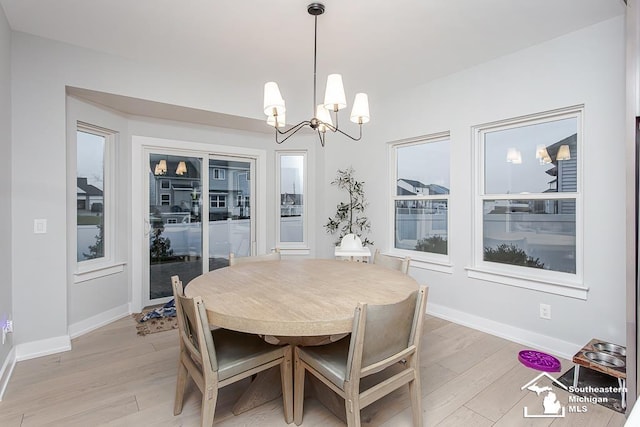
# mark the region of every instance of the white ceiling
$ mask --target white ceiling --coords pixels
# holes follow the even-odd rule
[[[279,83],[285,99],[300,91],[306,93],[311,107],[313,59],[313,18],[305,11],[310,0],[186,0],[0,0],[12,29],[120,56],[160,64],[180,64],[186,67],[196,67],[230,84],[256,87],[256,103],[262,104],[262,84],[273,79]],[[393,88],[414,86],[622,14],[625,8],[622,0],[323,0],[327,12],[318,18],[318,98],[322,97],[326,74],[333,72],[343,73],[348,99],[360,91],[368,92],[374,100]]]

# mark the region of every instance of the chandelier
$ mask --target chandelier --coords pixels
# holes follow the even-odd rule
[[[317,131],[321,144],[324,148],[325,142],[325,135],[327,131],[338,132],[357,142],[362,138],[362,125],[370,120],[368,100],[367,93],[356,93],[350,117],[351,121],[359,125],[359,136],[356,138],[339,129],[338,118],[338,111],[347,106],[341,74],[332,74],[328,76],[323,104],[317,104],[316,95],[317,30],[317,17],[325,12],[325,6],[320,3],[311,3],[307,8],[308,13],[314,17],[314,46],[313,69],[313,118],[301,122],[285,130],[279,129],[285,127],[285,117],[286,107],[277,84],[273,82],[267,82],[264,87],[264,111],[267,116],[267,123],[275,128],[275,135],[276,143],[281,144],[305,126]],[[335,126],[330,113],[334,113]],[[280,140],[279,135],[285,136]]]

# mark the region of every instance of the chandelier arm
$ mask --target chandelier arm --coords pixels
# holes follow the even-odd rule
[[[338,132],[345,136],[346,136],[354,141],[358,141],[361,140],[362,136],[362,123],[359,123],[359,135],[357,138],[352,136],[338,128],[338,127],[326,122],[319,121],[319,126],[323,126],[327,129],[333,132]]]
[[[337,127],[333,128],[338,132],[354,141],[360,141],[362,137],[362,124],[359,124],[359,136],[356,138],[339,129]]]
[[[308,121],[303,121],[299,123],[284,131],[280,131],[277,127],[275,127],[276,133],[275,131],[276,142],[277,144],[281,144],[284,142],[296,133],[305,126],[310,124],[310,122]],[[280,140],[278,140],[278,134],[283,135],[287,135],[284,139]]]

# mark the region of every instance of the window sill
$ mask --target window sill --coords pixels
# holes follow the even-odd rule
[[[413,267],[421,269],[435,271],[449,274],[453,274],[453,265],[449,263],[423,259],[411,258],[410,267]]]
[[[125,263],[124,262],[116,263],[98,266],[94,266],[90,268],[80,270],[74,274],[74,283],[80,283],[99,278],[123,272]]]
[[[580,283],[554,281],[545,279],[514,275],[509,273],[498,272],[493,270],[474,267],[466,267],[468,277],[471,278],[522,288],[579,299],[586,300],[588,294],[589,288]]]
[[[404,252],[400,253],[396,252],[390,252],[384,254],[390,256],[400,259],[404,258],[405,256],[409,256],[411,260],[410,263],[410,268],[417,268],[419,269],[435,271],[443,273],[452,274],[453,272],[453,265],[449,262],[445,260],[447,258],[443,256],[443,260],[439,260],[431,259],[420,257],[416,257],[414,253]]]

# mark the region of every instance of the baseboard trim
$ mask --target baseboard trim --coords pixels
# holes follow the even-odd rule
[[[427,314],[496,336],[512,341],[537,350],[546,352],[565,359],[572,360],[574,354],[579,351],[582,345],[568,342],[552,337],[491,320],[470,314],[444,306],[436,304],[428,304],[427,310]]]
[[[78,337],[108,324],[114,321],[118,320],[131,314],[131,307],[129,303],[127,303],[93,316],[89,318],[73,324],[69,325],[68,332],[71,339]]]
[[[45,339],[16,345],[16,360],[19,361],[27,360],[48,355],[71,350],[71,341],[69,335],[67,335]]]
[[[7,387],[13,371],[16,361],[16,356],[15,347],[12,347],[5,360],[0,371],[0,400],[2,402],[5,391]]]

